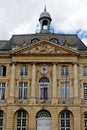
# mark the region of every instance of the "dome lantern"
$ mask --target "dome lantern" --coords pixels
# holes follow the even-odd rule
[[[39,32],[44,33],[50,33],[50,24],[52,20],[50,14],[46,11],[46,7],[45,5],[44,12],[42,12],[39,19],[40,25],[41,29],[40,27],[41,31]]]

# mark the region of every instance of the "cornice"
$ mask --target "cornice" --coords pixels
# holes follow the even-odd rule
[[[68,54],[64,53],[31,53],[27,54],[23,53],[25,54],[10,54],[10,56],[70,56],[68,57],[73,56],[79,56],[79,54],[71,53],[73,54],[67,53]]]
[[[35,48],[36,47],[37,50],[34,51],[38,51],[38,54],[41,55],[39,54],[39,51],[42,51],[44,49],[43,55],[44,53],[47,53],[48,55],[49,51],[52,52],[53,55],[53,52],[52,51],[53,51],[52,48],[49,48],[49,46],[51,46],[56,49],[57,48],[65,50],[65,51],[68,51],[72,53],[74,53],[78,55],[79,54],[79,51],[78,50],[75,50],[69,47],[66,47],[66,46],[62,46],[58,44],[56,44],[48,41],[43,40],[43,41],[39,41],[40,42],[34,43],[34,44],[29,44],[29,45],[23,46],[19,48],[14,50],[12,50],[10,51],[10,54],[18,54],[21,53],[29,49],[29,52],[28,52],[29,54],[32,53],[31,51],[32,50],[32,48]],[[58,53],[59,54],[59,52],[57,52],[57,50],[55,50],[55,53]],[[37,54],[36,52],[35,54]],[[45,52],[48,51],[48,52]],[[33,52],[34,55],[34,52]],[[44,48],[44,47],[46,47]],[[42,49],[40,50],[40,49]],[[64,55],[66,55],[64,54]],[[39,50],[38,49],[39,49]],[[45,50],[46,49],[46,50]],[[41,52],[42,53],[42,52]]]

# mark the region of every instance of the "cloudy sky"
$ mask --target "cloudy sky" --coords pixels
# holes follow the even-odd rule
[[[35,30],[40,28],[38,19],[41,13],[42,12],[43,12],[45,4],[46,3],[47,10],[51,15],[52,19],[51,28],[55,29],[55,33],[64,34],[77,34],[83,42],[87,45],[87,0],[0,0],[0,40],[9,40],[13,34],[26,34],[35,33]]]

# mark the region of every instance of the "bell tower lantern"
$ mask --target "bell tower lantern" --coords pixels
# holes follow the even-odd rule
[[[50,24],[52,20],[50,15],[46,10],[46,6],[44,9],[44,12],[42,12],[39,19],[40,25],[40,33],[51,33],[50,28]]]

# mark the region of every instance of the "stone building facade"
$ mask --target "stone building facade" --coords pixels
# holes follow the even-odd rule
[[[87,130],[87,48],[84,44],[78,37],[77,35],[61,34],[56,34],[50,29],[51,17],[49,13],[45,10],[41,14],[39,19],[41,27],[41,29],[34,34],[24,35],[13,35],[9,41],[0,41],[0,130]]]

